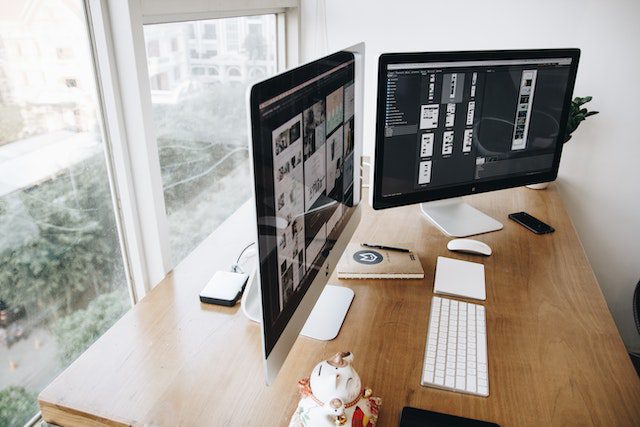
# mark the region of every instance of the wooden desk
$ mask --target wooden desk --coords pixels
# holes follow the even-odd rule
[[[273,387],[264,386],[259,326],[245,319],[238,307],[228,308],[201,305],[196,296],[216,268],[210,260],[222,249],[212,240],[206,242],[38,396],[44,420],[61,425],[122,424],[145,425],[286,425],[298,399],[296,380],[306,376],[317,361],[340,350],[352,350],[363,383],[384,399],[379,420],[381,426],[397,425],[402,406],[411,406],[497,422],[503,426],[580,425],[640,425],[640,385],[586,257],[554,185],[544,192],[521,188],[474,196],[469,202],[504,223],[504,230],[477,237],[491,246],[495,254],[487,258],[449,254],[445,246],[448,239],[421,217],[416,206],[376,212],[366,209],[355,239],[397,244],[407,243],[416,248],[427,275],[423,281],[340,281],[357,295],[338,338],[330,342],[320,342],[300,336]],[[436,257],[440,255],[483,262],[486,267],[490,397],[484,398],[421,387],[420,380]],[[507,219],[507,213],[524,210],[552,224],[557,231],[550,235],[536,236]],[[224,252],[233,256],[246,242],[236,241],[224,244]],[[227,225],[232,228],[243,221],[237,218]]]

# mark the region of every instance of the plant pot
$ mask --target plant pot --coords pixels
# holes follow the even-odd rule
[[[552,182],[545,182],[543,183],[542,183],[526,185],[527,188],[537,190],[543,190],[547,188],[551,183]]]

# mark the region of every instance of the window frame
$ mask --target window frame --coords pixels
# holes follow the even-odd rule
[[[106,138],[114,200],[121,229],[123,254],[129,275],[132,300],[137,302],[169,273],[175,266],[172,261],[158,149],[153,120],[147,62],[147,55],[143,25],[152,24],[269,14],[276,15],[276,59],[279,72],[298,64],[300,56],[300,0],[222,0],[214,2],[207,0],[184,0],[177,2],[170,0],[84,0],[88,18]]]

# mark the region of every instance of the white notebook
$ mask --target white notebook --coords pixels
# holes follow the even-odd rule
[[[477,263],[464,261],[440,256],[437,258],[437,262],[434,286],[434,293],[439,294],[456,296],[486,301],[484,265]]]

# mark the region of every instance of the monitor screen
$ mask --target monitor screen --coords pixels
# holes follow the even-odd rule
[[[354,210],[354,109],[355,105],[354,54],[347,52],[340,52],[255,85],[251,93],[251,113],[256,206],[257,210],[259,255],[266,356],[270,352],[313,281]]]
[[[578,50],[534,51],[471,52],[431,54],[382,55],[379,72],[378,131],[376,143],[376,196],[381,205],[405,204],[444,198],[524,184],[523,178],[538,176],[554,179],[557,172],[569,102],[573,90]]]

